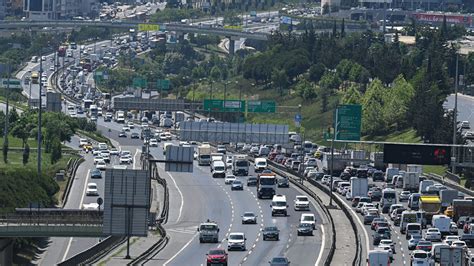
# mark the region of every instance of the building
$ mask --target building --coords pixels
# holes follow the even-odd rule
[[[8,0],[0,0],[0,20],[4,20],[4,19],[6,15],[6,1]]]
[[[359,0],[359,4],[364,7],[371,8],[383,8],[387,5],[387,8],[398,8],[406,10],[445,10],[449,8],[460,8],[463,6],[463,2],[473,1],[471,0]]]
[[[67,19],[71,19],[78,16],[85,17],[93,17],[98,14],[99,6],[98,0],[23,0],[23,10],[27,19],[34,20],[44,20]]]
[[[326,6],[330,9],[327,11],[332,12],[337,12],[339,9],[341,4],[341,0],[321,0],[321,12],[327,12],[325,11],[326,7],[324,6]]]

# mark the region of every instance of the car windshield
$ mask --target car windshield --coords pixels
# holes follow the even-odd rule
[[[415,240],[420,240],[422,237],[419,235],[412,235],[412,239]]]
[[[268,231],[275,231],[278,229],[275,227],[267,227],[263,230]]]
[[[277,257],[272,259],[272,263],[286,263],[286,259],[281,257]]]
[[[229,237],[229,239],[236,240],[242,240],[244,239],[243,235],[237,234],[239,235],[232,235],[232,233]]]
[[[273,178],[260,178],[260,184],[263,185],[274,185],[275,183],[275,179]]]
[[[89,187],[91,189],[95,189],[98,187],[95,185],[90,184]]]
[[[215,249],[217,250],[210,250],[208,254],[211,255],[224,255],[225,253],[225,251],[220,249]]]
[[[255,181],[258,179],[255,177],[250,177],[249,176],[248,181]]]
[[[258,162],[257,164],[258,166],[262,166],[266,165],[266,162]]]
[[[312,216],[304,216],[303,219],[303,221],[314,221],[314,217]]]
[[[286,206],[286,202],[280,201],[275,201],[271,203],[273,204],[271,205],[276,206]]]
[[[247,217],[252,217],[256,216],[252,213],[244,213],[244,215],[242,216]]]
[[[236,184],[241,184],[241,181],[240,180],[237,180],[233,181],[234,186]]]
[[[236,164],[236,166],[241,167],[245,167],[249,164],[248,163],[247,161],[237,161]]]
[[[215,225],[201,225],[200,230],[216,230],[217,228],[217,226]]]
[[[200,158],[205,159],[209,159],[210,157],[210,155],[200,155]]]
[[[225,170],[224,167],[218,166],[214,168],[216,169],[214,170],[219,171],[224,171]]]
[[[300,201],[308,201],[307,197],[297,197],[297,200]]]
[[[235,179],[235,176],[230,175],[225,178],[229,179]]]

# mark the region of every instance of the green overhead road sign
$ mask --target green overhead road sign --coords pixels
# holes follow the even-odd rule
[[[133,87],[137,87],[144,88],[147,86],[147,81],[145,79],[139,78],[133,78],[132,84],[133,82]]]
[[[204,110],[208,111],[221,112],[245,112],[245,101],[233,100],[226,100],[224,105],[224,100],[205,99],[203,104]]]
[[[335,140],[352,140],[359,141],[361,134],[360,135],[361,129],[361,120],[362,110],[361,105],[342,105],[337,107],[336,112],[336,120],[335,127],[336,135]]]
[[[276,105],[275,101],[247,101],[247,111],[253,113],[275,113],[276,111]]]
[[[21,82],[19,79],[15,79],[11,78],[10,79],[4,78],[2,79],[0,79],[1,85],[2,88],[6,88],[9,87],[11,89],[22,89]]]
[[[170,86],[170,81],[168,80],[157,80],[156,82],[152,81],[153,82],[148,82],[148,84],[147,84],[149,89],[165,90],[169,90]]]

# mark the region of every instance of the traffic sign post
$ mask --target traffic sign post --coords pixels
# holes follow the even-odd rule
[[[337,107],[336,111],[335,132],[335,140],[342,140],[359,141],[361,136],[361,120],[362,110],[361,105],[342,105]]]
[[[298,113],[298,114],[295,115],[294,121],[296,126],[299,127],[301,126],[302,116],[302,115]]]
[[[1,80],[0,78],[0,86],[3,88],[16,89],[22,89],[21,82],[19,79],[15,79],[11,78],[7,79],[6,78],[2,78]],[[9,84],[8,86],[6,85]]]

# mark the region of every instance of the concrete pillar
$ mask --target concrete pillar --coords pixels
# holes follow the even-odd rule
[[[0,265],[11,265],[13,264],[12,260],[13,256],[13,240],[10,238],[3,238],[1,239],[0,240]]]
[[[234,55],[235,51],[235,40],[234,40],[231,38],[229,38],[229,55],[232,56]]]

